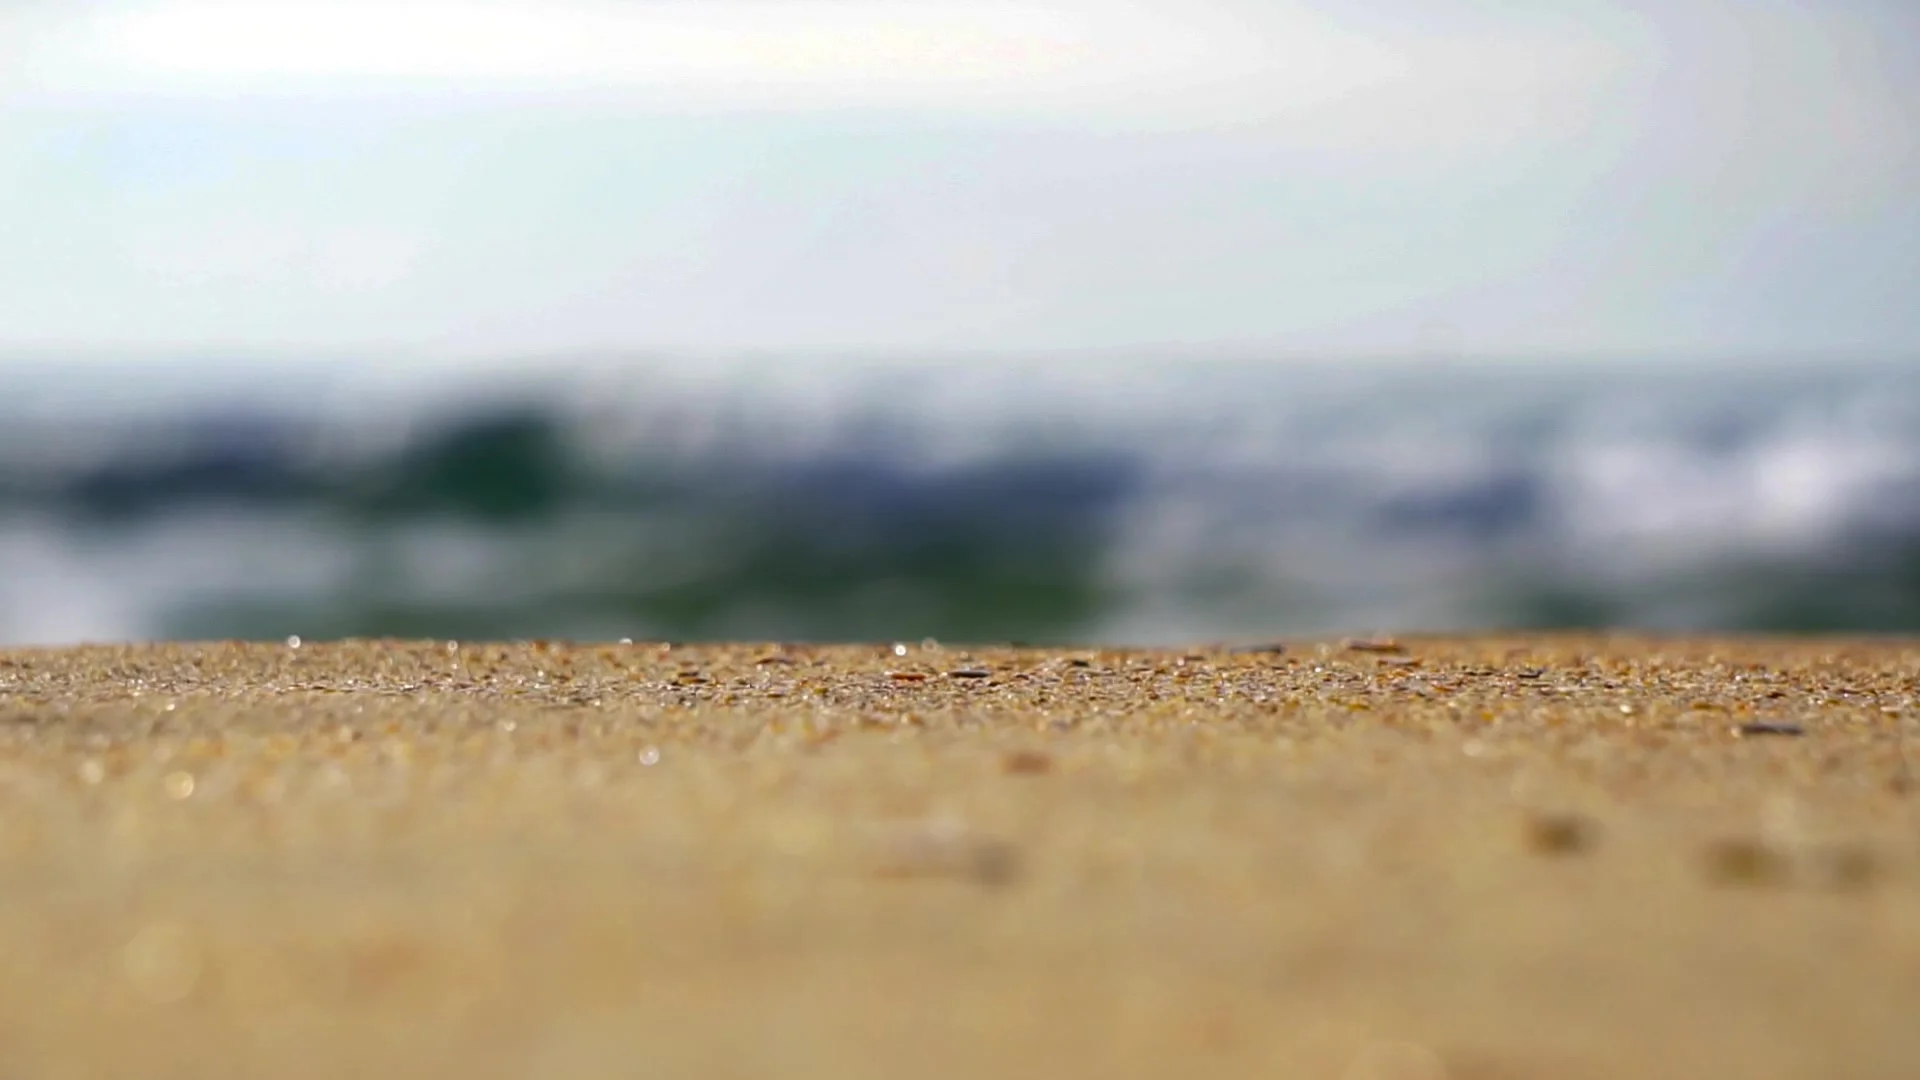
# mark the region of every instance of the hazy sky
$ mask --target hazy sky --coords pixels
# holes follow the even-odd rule
[[[49,2],[0,4],[0,354],[67,349],[494,352],[588,349],[726,351],[1168,349],[1313,353],[1450,352],[1716,354],[1818,350],[1920,354],[1920,4],[1893,0],[1565,0],[1529,6],[1470,0],[968,0],[641,0]]]

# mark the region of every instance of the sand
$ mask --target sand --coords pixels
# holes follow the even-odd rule
[[[1920,733],[1920,641],[1563,637],[1286,642],[1283,649],[1138,651],[943,647],[394,642],[109,647],[0,653],[0,1076],[925,1077],[1920,1077],[1920,813],[1910,745]]]

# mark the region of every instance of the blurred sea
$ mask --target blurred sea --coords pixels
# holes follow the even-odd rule
[[[55,643],[162,638],[333,636],[732,638],[1158,643],[1240,640],[1288,634],[1559,627],[1920,631],[1920,364],[1413,363],[744,361],[682,365],[631,359],[491,366],[24,363],[0,366],[0,642]]]

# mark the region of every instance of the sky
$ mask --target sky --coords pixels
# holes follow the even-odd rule
[[[1120,350],[1308,357],[1424,354],[1690,356],[1826,353],[1920,356],[1920,6],[1893,0],[1566,0],[1546,6],[1475,0],[623,0],[147,0],[0,0],[0,353],[496,355],[590,351],[680,354],[1029,353]]]

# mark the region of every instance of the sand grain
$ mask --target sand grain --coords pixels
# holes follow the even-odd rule
[[[1339,642],[1161,651],[382,642],[111,647],[0,653],[0,1076],[575,1075],[917,1077],[977,1076],[1916,1077],[1920,1057],[1920,829],[1909,748],[1920,728],[1920,642],[1555,637]]]

